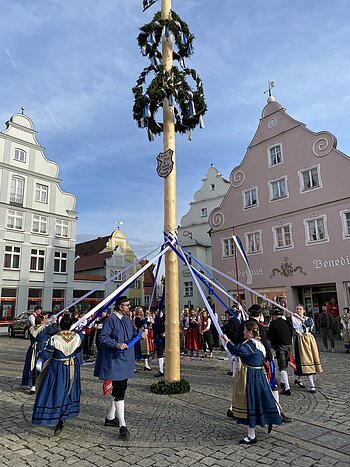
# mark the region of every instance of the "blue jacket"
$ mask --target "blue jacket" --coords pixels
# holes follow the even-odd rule
[[[100,345],[95,365],[94,376],[99,377],[100,380],[105,380],[120,381],[134,377],[134,367],[135,359],[134,348],[124,350],[120,352],[116,349],[117,344],[128,343],[133,337],[134,332],[131,320],[127,315],[121,320],[114,312],[109,318],[105,320],[100,336]]]

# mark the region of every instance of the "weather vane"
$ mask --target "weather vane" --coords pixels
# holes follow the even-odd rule
[[[21,109],[21,113],[23,116],[25,108],[22,106]]]
[[[153,5],[153,4],[157,2],[157,0],[143,0],[143,12],[144,12]]]
[[[265,91],[264,94],[268,93],[269,97],[271,97],[271,89],[275,86],[275,82],[273,81],[268,81],[268,90]]]

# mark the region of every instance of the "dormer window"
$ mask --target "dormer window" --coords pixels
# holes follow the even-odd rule
[[[271,167],[282,163],[283,161],[282,149],[281,145],[274,145],[268,149],[268,163],[269,167]]]
[[[14,152],[14,160],[22,162],[26,162],[26,152],[24,150],[17,148],[16,148]]]

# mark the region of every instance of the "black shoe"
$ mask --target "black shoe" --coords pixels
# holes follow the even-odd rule
[[[158,371],[157,374],[154,375],[154,377],[160,377],[164,376],[164,372]]]
[[[54,436],[56,436],[60,435],[63,429],[63,421],[60,421],[56,426],[54,432]]]
[[[31,389],[29,393],[30,395],[34,395],[36,392],[36,391]]]
[[[283,389],[285,388],[285,383],[284,382],[280,382],[280,388]]]
[[[268,426],[268,430],[267,433],[270,434],[273,428],[273,424],[269,424]]]
[[[281,395],[284,395],[291,396],[291,390],[289,389],[284,389],[281,391]]]
[[[257,442],[257,437],[256,437],[252,439],[248,437],[246,438],[244,438],[239,441],[239,444],[245,444],[247,445],[252,444],[256,444]]]
[[[228,409],[227,412],[227,417],[230,418],[234,418],[233,413],[234,412],[230,409]]]
[[[315,394],[316,393],[316,389],[317,388],[314,387],[310,388],[309,392],[312,394]]]
[[[151,368],[147,367],[144,367],[144,371],[151,371]]]
[[[301,388],[305,388],[305,385],[300,381],[296,379],[294,380],[294,384],[299,386]]]
[[[349,353],[350,351],[350,349],[346,349],[345,353]]]
[[[111,420],[106,417],[105,419],[104,426],[110,426],[119,427],[119,422],[118,418],[111,419]]]
[[[281,412],[280,417],[281,415],[281,419],[283,423],[287,423],[291,422],[291,418],[287,416]]]
[[[232,371],[228,371],[227,374],[227,375],[232,376],[233,376],[233,372]]]
[[[126,427],[125,426],[121,426],[119,430],[119,439],[124,440],[125,440],[129,439],[130,435],[130,434]]]

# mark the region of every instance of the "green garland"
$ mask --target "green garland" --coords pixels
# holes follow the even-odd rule
[[[193,52],[193,43],[194,37],[190,32],[187,24],[174,12],[171,13],[172,19],[163,20],[161,13],[159,10],[155,15],[151,23],[146,24],[141,28],[137,40],[143,55],[151,57],[156,55],[161,42],[164,27],[173,34],[175,44],[178,50],[174,57],[189,57]],[[150,35],[152,36],[153,43],[149,43]],[[184,36],[186,40],[184,44]],[[161,59],[161,53],[160,56],[158,55]]]
[[[150,387],[150,391],[155,394],[167,395],[176,394],[180,394],[189,392],[191,388],[189,382],[184,379],[179,380],[181,381],[177,381],[170,383],[166,382],[163,380],[153,384]]]
[[[157,121],[156,116],[158,110],[163,107],[164,98],[168,99],[169,105],[173,106],[176,132],[187,133],[189,138],[192,130],[197,126],[204,127],[203,116],[207,109],[202,82],[195,70],[185,67],[184,58],[189,57],[193,51],[193,41],[194,37],[190,32],[188,27],[174,11],[171,20],[162,20],[160,11],[154,17],[152,22],[143,26],[137,40],[143,54],[150,59],[151,65],[142,71],[133,90],[134,97],[133,116],[139,127],[148,129],[148,137],[151,142],[155,136],[163,132],[163,121]],[[173,66],[171,72],[167,72],[163,66],[156,63],[163,58],[158,49],[160,45],[163,35],[173,34],[174,42],[178,50],[173,52],[173,58],[179,62],[182,67],[181,71],[177,66]],[[151,72],[156,75],[146,88],[146,79]],[[195,90],[190,85],[187,79],[192,79],[195,83]]]

